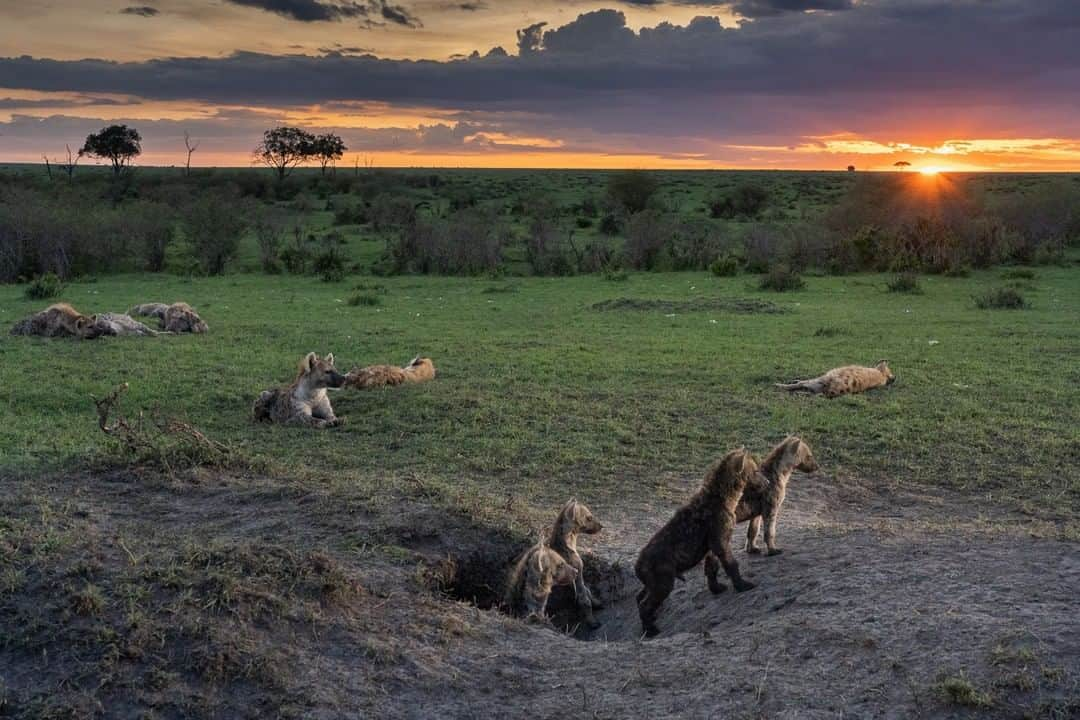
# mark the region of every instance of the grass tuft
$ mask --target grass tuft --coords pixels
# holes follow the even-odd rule
[[[974,296],[974,301],[977,308],[982,309],[1023,309],[1029,306],[1023,296],[1015,288],[999,288],[997,289],[989,290],[979,295]]]
[[[759,289],[777,292],[786,292],[800,290],[805,287],[805,282],[797,272],[785,265],[775,265],[769,271],[761,280],[759,284]]]
[[[978,708],[988,708],[993,706],[993,698],[987,693],[976,688],[961,672],[959,675],[943,677],[934,685],[934,689],[947,704]]]
[[[353,294],[348,298],[347,303],[350,306],[378,306],[382,304],[381,298],[377,295],[370,293],[364,293],[358,292]]]
[[[918,276],[914,273],[910,272],[906,272],[898,275],[890,281],[887,285],[889,292],[897,293],[922,294],[923,290],[919,282]]]
[[[60,278],[54,273],[45,273],[28,284],[23,293],[27,299],[36,300],[48,299],[58,297],[64,289],[64,285]]]

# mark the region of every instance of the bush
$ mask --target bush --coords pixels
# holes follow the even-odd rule
[[[599,227],[599,231],[603,234],[611,236],[619,234],[621,228],[619,220],[612,212],[604,215],[601,219]]]
[[[240,240],[249,224],[236,198],[228,198],[216,193],[208,193],[187,207],[184,221],[185,233],[193,253],[202,271],[209,275],[217,275],[223,273],[228,263],[236,254]]]
[[[1033,270],[1025,268],[1016,268],[1005,272],[1001,275],[1003,279],[1021,280],[1034,280],[1036,276]]]
[[[357,292],[350,296],[347,301],[347,304],[351,306],[376,306],[380,305],[382,301],[380,297],[371,293],[363,293]]]
[[[771,266],[776,263],[789,240],[789,235],[787,229],[778,225],[754,224],[747,229],[743,236],[744,254],[747,272],[760,273],[768,271]]]
[[[717,259],[712,262],[709,267],[710,272],[717,277],[733,277],[738,275],[739,271],[739,259],[733,256],[729,255]]]
[[[616,282],[623,282],[629,280],[629,275],[625,270],[617,268],[607,268],[603,271],[602,276],[605,281]]]
[[[631,170],[614,173],[609,177],[607,192],[609,200],[630,215],[644,211],[659,187],[657,180],[649,173],[638,170]]]
[[[346,274],[345,261],[343,256],[335,249],[331,247],[326,249],[315,256],[312,265],[313,272],[326,282],[337,282],[343,280]]]
[[[763,290],[768,290],[776,292],[783,292],[799,290],[805,286],[805,283],[796,271],[795,272],[785,265],[781,264],[774,266],[761,280],[758,287]]]
[[[982,309],[1025,309],[1028,305],[1022,295],[1016,290],[1012,288],[1000,288],[998,289],[990,290],[980,295],[974,297],[974,301],[977,308]]]
[[[161,272],[165,267],[167,249],[172,244],[175,234],[175,216],[168,204],[140,201],[127,206],[122,212],[120,221],[123,230],[136,245],[141,248],[144,268],[150,272]]]
[[[368,209],[361,203],[353,203],[351,204],[346,204],[336,210],[334,218],[334,224],[339,226],[344,225],[358,225],[368,223]]]
[[[559,210],[551,201],[540,201],[529,208],[530,220],[525,241],[525,257],[534,274],[560,276],[572,274],[573,270],[567,255],[572,249],[572,231],[568,231],[560,225]]]
[[[651,270],[655,268],[662,251],[670,240],[672,228],[667,219],[656,210],[646,210],[630,217],[627,226],[626,252],[628,265],[636,270]]]
[[[474,275],[499,272],[502,261],[502,251],[508,240],[509,232],[500,218],[491,211],[480,208],[473,208],[456,213],[446,220],[419,220],[401,229],[395,238],[389,240],[385,259],[377,264],[373,271],[384,273],[418,272],[428,274],[461,275]]]
[[[717,196],[710,203],[710,215],[714,218],[721,218],[732,219],[738,217],[753,219],[759,217],[768,204],[769,196],[768,191],[758,185],[751,183],[742,183],[728,193]]]
[[[64,285],[60,278],[54,273],[49,272],[33,280],[24,290],[24,294],[27,299],[36,300],[40,300],[58,297],[63,291]]]
[[[253,228],[258,246],[260,263],[263,271],[269,274],[277,274],[281,272],[280,255],[288,224],[288,217],[283,213],[275,208],[265,208],[256,214],[253,224]]]
[[[898,275],[891,281],[887,285],[889,292],[899,293],[922,294],[922,289],[919,283],[918,276],[914,273],[906,272]]]

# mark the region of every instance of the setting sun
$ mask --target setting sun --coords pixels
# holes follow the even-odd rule
[[[919,173],[929,176],[936,175],[943,170],[936,166],[928,166],[919,169]]]

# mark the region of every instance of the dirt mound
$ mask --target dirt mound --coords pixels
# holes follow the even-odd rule
[[[666,314],[674,314],[691,312],[718,311],[739,314],[754,314],[758,313],[773,314],[788,313],[788,309],[769,301],[747,298],[698,298],[682,301],[633,298],[619,298],[596,303],[590,306],[594,311],[621,311],[658,312]]]

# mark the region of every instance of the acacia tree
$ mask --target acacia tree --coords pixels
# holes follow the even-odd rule
[[[78,154],[110,160],[113,169],[114,177],[118,177],[125,168],[130,166],[134,160],[141,152],[141,137],[137,130],[124,125],[112,125],[104,128],[97,133],[90,134]]]
[[[263,140],[255,147],[254,154],[256,161],[262,162],[276,171],[279,180],[283,180],[292,169],[313,155],[316,139],[314,135],[296,127],[282,126],[264,131]]]
[[[323,176],[325,174],[327,166],[342,157],[347,148],[342,138],[332,133],[327,133],[316,137],[312,147],[312,155],[319,161]]]
[[[896,167],[902,171],[909,167],[910,167],[911,163],[906,161],[901,160],[894,163],[894,167]]]

